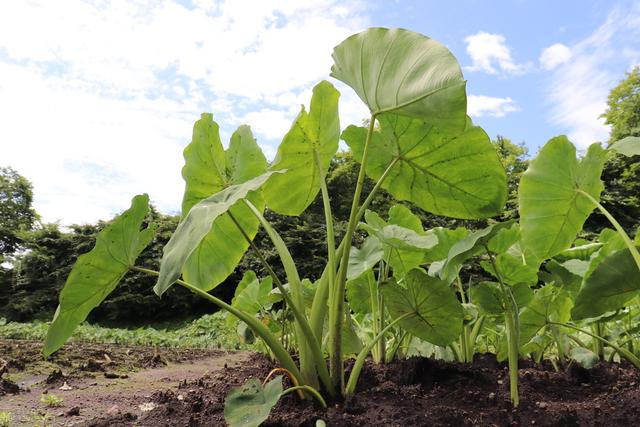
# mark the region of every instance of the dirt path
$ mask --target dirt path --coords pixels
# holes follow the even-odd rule
[[[163,350],[145,349],[149,356],[140,360],[157,358],[162,366],[137,370],[139,367],[118,363],[122,347],[116,350],[103,346],[101,357],[96,359],[86,357],[85,364],[64,366],[70,357],[60,356],[61,360],[49,367],[49,374],[38,372],[47,370],[36,363],[11,372],[6,377],[20,386],[20,393],[0,395],[0,410],[11,414],[12,426],[56,426],[91,425],[91,420],[118,415],[133,419],[129,414],[139,416],[155,407],[153,400],[154,394],[171,390],[178,396],[189,393],[191,387],[179,388],[180,384],[192,383],[207,373],[213,373],[221,369],[238,365],[248,359],[248,353],[211,351],[209,355],[200,351],[193,355],[195,360],[182,361],[167,349],[168,357],[163,357]],[[52,407],[41,401],[47,395],[63,399],[60,406]],[[78,356],[77,349],[67,349],[68,356]],[[55,366],[61,366],[61,375],[56,373]],[[2,348],[3,342],[0,346],[0,354],[7,348]],[[173,358],[179,361],[167,361]]]

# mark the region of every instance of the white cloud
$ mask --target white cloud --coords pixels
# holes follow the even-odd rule
[[[468,98],[467,111],[470,116],[476,118],[485,116],[496,117],[502,117],[509,113],[519,111],[520,109],[515,101],[509,97],[504,98],[473,95],[469,95]]]
[[[469,71],[482,71],[491,74],[498,74],[499,72],[505,74],[516,74],[524,72],[525,66],[516,63],[512,58],[511,53],[504,36],[481,31],[477,33],[466,37],[465,42],[467,43],[466,50],[472,61],[472,65],[464,68]]]
[[[99,2],[71,0],[63,2],[36,1],[24,2],[0,2],[0,117],[4,117],[0,132],[2,163],[12,166],[34,183],[35,207],[46,221],[60,220],[65,224],[106,219],[127,206],[133,194],[147,192],[162,211],[178,210],[183,186],[179,171],[183,163],[181,152],[190,139],[191,127],[201,111],[213,111],[221,126],[222,139],[226,140],[237,124],[250,123],[269,158],[297,113],[301,102],[308,102],[311,86],[329,74],[332,47],[346,36],[367,26],[357,3],[332,0],[275,1],[197,0],[187,7],[177,0],[154,0],[135,2]],[[355,109],[347,104],[343,118]]]
[[[541,54],[539,60],[543,68],[547,70],[551,70],[562,64],[568,62],[571,58],[572,54],[570,49],[565,45],[560,43],[556,43],[544,49]]]
[[[600,116],[605,110],[608,93],[624,76],[619,69],[628,69],[636,59],[633,53],[640,37],[640,3],[627,10],[615,9],[609,14],[604,23],[589,36],[571,47],[572,57],[571,61],[557,67],[554,72],[547,92],[551,111],[551,121],[565,130],[571,140],[582,149],[595,141],[607,141],[609,134],[609,128]]]

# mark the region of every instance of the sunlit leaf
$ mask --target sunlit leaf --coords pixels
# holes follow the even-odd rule
[[[415,269],[408,272],[404,279],[405,289],[392,281],[386,282],[381,286],[381,291],[384,297],[385,304],[393,319],[408,314],[406,318],[400,321],[399,325],[410,333],[424,340],[437,345],[444,346],[459,337],[462,330],[463,308],[453,292],[446,283],[419,270]]]
[[[233,134],[228,148],[225,152],[220,141],[218,124],[213,119],[211,114],[203,114],[201,119],[195,123],[192,141],[184,151],[185,163],[183,174],[186,184],[183,202],[183,222],[194,205],[230,186],[243,183],[265,172],[267,163],[248,126],[240,126]],[[226,212],[215,218],[209,232],[189,255],[182,268],[182,274],[189,283],[205,290],[212,289],[225,280],[234,270],[249,246],[247,240],[230,216],[234,217],[248,237],[252,239],[258,231],[259,222],[247,207],[242,204],[236,204]],[[265,207],[260,192],[253,192],[246,197],[261,210]]]
[[[421,118],[444,129],[459,131],[463,129],[465,124],[466,104],[465,82],[457,60],[446,47],[434,40],[417,33],[401,29],[371,28],[348,38],[334,48],[333,55],[334,62],[331,75],[352,87],[373,114],[394,111],[398,114]]]
[[[581,191],[586,193],[598,200],[603,187],[600,177],[606,157],[606,151],[598,143],[590,146],[585,157],[581,159],[576,157],[576,148],[566,137],[560,136],[552,139],[544,146],[523,175],[520,182],[519,193],[520,230],[525,250],[538,260],[542,261],[562,252],[570,246],[595,206]]]
[[[634,136],[629,136],[615,142],[609,146],[609,149],[629,157],[633,156],[640,155],[640,137]]]
[[[80,256],[72,269],[60,294],[58,307],[54,316],[53,321],[47,332],[43,350],[44,355],[48,356],[59,349],[72,334],[76,327],[85,320],[91,310],[99,305],[116,287],[140,254],[153,238],[154,226],[140,230],[148,209],[149,197],[145,194],[134,197],[130,208],[115,219],[97,235],[95,247],[87,253]]]
[[[613,253],[599,263],[591,275],[587,277],[575,300],[575,305],[571,313],[573,318],[577,320],[601,316],[607,312],[619,309],[640,293],[640,272],[628,248]]]
[[[215,220],[230,210],[234,205],[242,203],[242,199],[247,198],[250,193],[260,189],[275,171],[265,173],[242,184],[230,186],[193,206],[187,215],[182,220],[164,249],[159,278],[154,290],[158,295],[162,295],[180,276],[186,261],[200,245],[202,241],[210,232]],[[216,254],[225,263],[225,254]],[[215,260],[208,260],[211,264]]]
[[[379,115],[380,129],[374,132],[366,169],[367,175],[376,181],[393,164],[382,186],[397,199],[411,201],[421,208],[434,214],[460,218],[484,218],[497,214],[505,204],[507,191],[505,171],[487,135],[481,128],[471,125],[456,136],[449,135],[420,120],[392,114]],[[349,126],[341,135],[352,150],[356,161],[361,162],[367,131],[364,127]]]
[[[286,173],[274,177],[265,187],[265,198],[270,209],[278,213],[286,215],[299,215],[314,201],[320,189],[320,180],[324,178],[328,170],[330,162],[337,150],[340,132],[338,109],[338,103],[339,93],[328,81],[323,81],[314,87],[308,114],[303,107],[301,111],[280,145],[270,170],[279,170],[286,169]],[[318,170],[317,156],[320,162],[321,174]]]
[[[374,237],[368,237],[364,242],[360,249],[353,247],[351,249],[347,273],[347,279],[353,279],[359,276],[364,272],[372,268],[384,257],[384,251],[382,245],[378,239]]]

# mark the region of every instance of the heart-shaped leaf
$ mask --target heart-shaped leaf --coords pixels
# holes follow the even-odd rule
[[[158,295],[162,295],[180,276],[185,263],[200,246],[205,238],[209,237],[211,230],[215,231],[215,221],[233,207],[241,205],[241,200],[246,198],[253,192],[259,190],[276,171],[269,171],[242,184],[232,185],[194,205],[180,223],[165,248],[161,264],[160,275],[154,289]],[[225,253],[219,253],[215,255],[222,258],[220,262],[226,262]],[[208,263],[215,264],[213,259],[207,259]],[[232,262],[223,265],[227,270]],[[224,242],[225,245],[231,245],[233,242]],[[223,233],[222,238],[217,240],[225,240]]]
[[[390,168],[382,187],[399,200],[408,200],[425,210],[438,215],[472,219],[489,217],[498,213],[505,204],[507,194],[506,173],[487,135],[481,128],[471,125],[456,136],[446,133],[423,121],[393,114],[385,114],[378,117],[380,128],[373,133],[373,140],[369,148],[369,157],[366,167],[366,174],[376,181]],[[361,162],[367,133],[364,127],[349,126],[341,135],[353,152],[354,160]]]
[[[571,313],[573,319],[578,320],[601,316],[607,312],[619,309],[640,293],[640,272],[629,249],[624,249],[613,253],[599,263],[591,275],[587,277],[577,296]]]
[[[254,378],[248,380],[242,387],[232,388],[225,400],[224,411],[224,417],[229,427],[257,427],[267,419],[271,410],[276,404],[283,393],[282,376],[277,376],[263,387],[259,380]]]
[[[372,237],[368,237],[364,242],[360,249],[353,247],[351,248],[347,272],[347,279],[353,279],[359,276],[364,272],[370,269],[378,263],[384,257],[384,251],[379,239]]]
[[[609,146],[609,149],[629,157],[640,155],[640,137],[634,136],[629,136],[617,141]]]
[[[309,114],[305,111],[304,106],[280,145],[270,170],[279,170],[286,169],[286,173],[274,177],[265,187],[264,193],[269,208],[278,213],[286,215],[299,215],[314,201],[320,189],[320,180],[324,180],[331,160],[337,151],[340,132],[338,109],[339,92],[328,81],[323,81],[314,87]]]
[[[186,184],[183,200],[183,222],[194,205],[230,186],[241,184],[265,172],[267,163],[248,126],[240,126],[233,134],[228,148],[225,152],[220,141],[218,125],[211,114],[203,114],[201,119],[195,122],[192,141],[184,151],[185,163],[183,174]],[[213,289],[231,274],[250,245],[230,215],[237,221],[248,237],[252,239],[258,231],[259,221],[244,204],[236,204],[227,211],[215,218],[208,234],[201,240],[199,245],[192,251],[182,267],[182,274],[189,283],[205,290]],[[265,207],[260,192],[253,192],[246,197],[261,210]]]
[[[466,260],[486,250],[485,246],[488,245],[489,240],[498,233],[501,229],[510,228],[514,221],[508,221],[506,222],[493,224],[485,228],[469,234],[463,239],[455,243],[449,251],[447,258],[438,272],[439,277],[450,284],[454,279],[462,265]]]
[[[58,307],[55,313],[52,323],[47,332],[43,350],[44,355],[48,356],[59,349],[71,335],[77,326],[84,321],[92,309],[98,306],[116,287],[140,254],[153,238],[155,228],[151,226],[141,231],[140,228],[148,211],[149,197],[145,194],[134,197],[130,208],[116,218],[98,234],[94,248],[87,253],[80,256],[73,267],[60,294]]]
[[[530,303],[521,311],[519,321],[519,345],[521,347],[530,341],[538,332],[543,327],[550,321],[564,323],[569,320],[571,307],[573,303],[569,294],[565,291],[553,286],[547,285],[535,291],[534,296]]]
[[[465,127],[466,104],[465,82],[458,62],[446,47],[434,40],[417,33],[402,29],[371,28],[360,33],[353,35],[334,48],[333,55],[334,63],[330,74],[353,88],[361,99],[369,108],[372,114],[379,114],[392,111],[398,114],[419,118],[447,130],[460,131]]]
[[[606,157],[606,151],[598,144],[591,145],[585,157],[581,159],[576,158],[576,148],[564,135],[551,139],[543,148],[520,179],[519,198],[520,226],[523,246],[527,252],[540,262],[568,249],[595,206],[583,192],[598,200],[603,187],[600,177]]]
[[[346,285],[346,296],[350,307],[354,313],[367,314],[372,312],[371,294],[377,292],[377,284],[373,271],[369,270],[354,279],[348,281]]]
[[[410,333],[424,340],[436,345],[445,346],[455,339],[459,337],[462,330],[463,310],[455,295],[446,283],[419,270],[415,269],[407,273],[404,279],[406,289],[392,281],[386,282],[381,286],[381,291],[384,297],[385,304],[394,319],[409,314],[398,324]]]
[[[269,309],[271,305],[269,297],[273,288],[272,279],[269,275],[261,281],[257,277],[253,271],[246,271],[242,279],[236,288],[232,302],[232,306],[250,315],[255,315],[263,309]],[[234,324],[238,319],[234,316],[227,316],[227,324]]]

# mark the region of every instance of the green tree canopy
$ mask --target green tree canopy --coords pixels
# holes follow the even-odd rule
[[[32,184],[15,170],[9,167],[0,167],[0,260],[5,255],[15,252],[22,241],[20,234],[25,231],[30,230],[38,217],[35,211],[32,207],[33,197]]]
[[[627,231],[634,232],[640,224],[640,156],[628,157],[611,152],[603,170],[602,178],[605,184],[605,190],[602,196],[602,205],[613,214]],[[601,116],[605,119],[605,123],[611,125],[609,144],[628,136],[640,136],[640,66],[626,74],[626,78],[611,90],[608,98],[606,111]],[[585,230],[596,233],[605,227],[609,226],[609,222],[597,210],[591,217],[585,226]]]
[[[610,142],[614,142],[627,136],[640,136],[640,65],[625,75],[627,77],[611,90],[608,97],[607,108],[603,115],[606,124],[611,125],[611,129]]]

